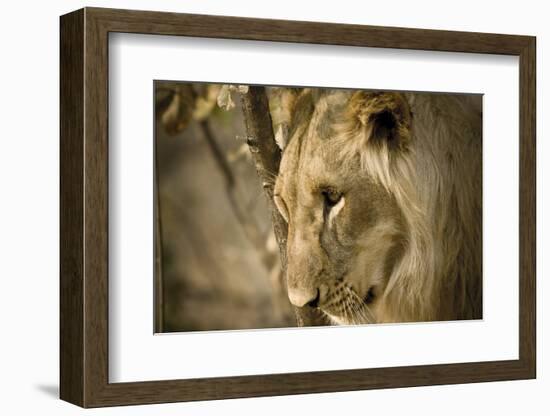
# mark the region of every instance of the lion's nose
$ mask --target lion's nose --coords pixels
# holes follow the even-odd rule
[[[313,308],[318,307],[320,298],[320,293],[319,289],[315,288],[308,289],[298,288],[293,289],[289,288],[289,293],[288,293],[290,301],[294,306],[301,307],[308,306]]]

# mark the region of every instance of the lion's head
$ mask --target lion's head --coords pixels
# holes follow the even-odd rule
[[[287,284],[289,299],[297,307],[317,307],[334,323],[342,324],[457,319],[481,317],[481,126],[479,97],[336,90],[305,90],[294,100],[288,145],[284,149],[279,173],[275,185],[273,200],[288,224],[287,259]]]

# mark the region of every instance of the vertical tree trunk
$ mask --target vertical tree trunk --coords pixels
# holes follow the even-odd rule
[[[286,288],[287,245],[287,224],[278,211],[273,201],[274,182],[279,169],[281,158],[281,152],[275,141],[267,95],[264,87],[251,85],[246,93],[241,93],[241,98],[246,128],[247,142],[266,196],[271,213],[275,236],[279,246],[284,287]],[[300,308],[294,307],[298,326],[307,326],[322,325],[326,323],[320,313],[310,307]]]

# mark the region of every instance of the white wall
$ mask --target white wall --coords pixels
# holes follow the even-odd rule
[[[0,314],[2,326],[0,362],[0,408],[3,414],[76,414],[82,410],[56,399],[58,380],[58,150],[58,16],[83,6],[97,6],[306,20],[536,35],[538,44],[538,208],[539,216],[538,239],[538,325],[539,341],[538,380],[346,393],[252,399],[183,404],[174,404],[88,411],[87,414],[233,414],[273,414],[306,412],[318,415],[343,412],[438,415],[491,414],[549,414],[550,365],[544,354],[548,331],[541,331],[549,310],[541,304],[550,287],[543,282],[543,241],[549,238],[548,222],[543,223],[541,213],[549,207],[542,188],[549,171],[541,166],[550,162],[550,147],[543,139],[544,102],[550,99],[549,85],[543,74],[550,70],[542,65],[550,53],[550,33],[544,1],[465,1],[455,2],[398,0],[367,3],[350,0],[326,3],[290,0],[279,0],[270,2],[235,0],[222,3],[213,0],[175,1],[79,1],[59,0],[34,3],[22,0],[18,2],[4,2],[1,13],[0,116],[2,123],[0,159],[2,202],[0,206],[0,263],[1,267]]]

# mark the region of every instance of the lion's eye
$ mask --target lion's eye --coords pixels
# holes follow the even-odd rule
[[[325,204],[330,208],[338,204],[342,198],[342,194],[333,189],[328,189],[321,192],[324,198]]]
[[[274,200],[275,204],[281,215],[288,224],[289,221],[289,215],[288,210],[286,204],[282,198],[278,195],[274,195]]]
[[[332,188],[326,188],[321,192],[324,200],[323,215],[326,224],[330,227],[333,225],[333,221],[343,208],[345,204],[344,197],[342,193],[337,191]]]

